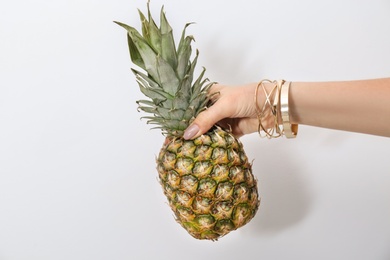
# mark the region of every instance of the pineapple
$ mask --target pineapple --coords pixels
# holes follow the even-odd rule
[[[166,138],[157,158],[157,169],[161,186],[178,223],[187,230],[189,234],[198,239],[204,239],[215,240],[244,225],[250,221],[256,213],[260,203],[258,196],[257,183],[252,173],[251,165],[243,149],[242,143],[228,131],[216,126],[205,134],[193,140],[184,140],[183,135],[184,131],[198,114],[208,107],[210,101],[208,91],[212,84],[208,80],[204,79],[205,69],[201,71],[199,76],[194,80],[194,72],[198,57],[198,50],[191,62],[193,36],[186,36],[186,29],[190,24],[185,24],[178,47],[176,47],[171,27],[161,7],[159,28],[152,18],[148,2],[148,17],[139,11],[140,18],[142,23],[142,34],[132,27],[119,22],[115,22],[126,29],[131,61],[144,71],[132,69],[141,91],[149,99],[137,101],[140,110],[150,114],[146,119],[160,129]]]

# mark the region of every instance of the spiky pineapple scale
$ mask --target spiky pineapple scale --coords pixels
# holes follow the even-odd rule
[[[137,101],[140,109],[150,115],[145,117],[149,123],[154,124],[166,135],[166,139],[157,159],[157,168],[163,190],[178,221],[194,238],[215,240],[224,235],[244,225],[254,217],[259,205],[257,186],[251,170],[251,166],[241,144],[233,135],[219,127],[215,127],[210,131],[194,140],[184,140],[183,135],[184,131],[198,114],[206,108],[209,100],[208,95],[208,90],[212,84],[204,78],[205,68],[195,80],[194,73],[198,56],[198,50],[193,61],[191,57],[193,36],[186,36],[186,29],[189,24],[185,25],[180,41],[176,48],[171,28],[162,9],[160,16],[160,27],[157,26],[151,15],[148,3],[148,14],[147,18],[140,10],[139,14],[142,24],[142,35],[134,27],[121,23],[115,22],[126,29],[131,60],[145,72],[132,69],[141,91],[149,99]]]
[[[162,187],[177,220],[193,237],[200,239],[209,239],[214,240],[248,223],[254,217],[259,205],[256,181],[251,171],[251,166],[240,142],[231,134],[215,126],[212,131],[193,140],[185,140],[181,138],[169,138],[162,148],[157,159],[157,168]]]

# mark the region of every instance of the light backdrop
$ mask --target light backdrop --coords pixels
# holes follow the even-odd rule
[[[373,136],[301,126],[297,139],[264,140],[254,134],[243,137],[242,141],[251,160],[262,200],[259,212],[250,223],[216,242],[194,240],[176,222],[159,185],[155,168],[155,157],[163,143],[163,136],[140,119],[135,101],[142,98],[132,74],[124,30],[111,21],[116,20],[140,27],[137,8],[146,11],[146,0],[120,0],[102,1],[82,0],[30,1],[0,1],[0,260],[123,259],[269,259],[274,260],[297,259],[328,259],[381,260],[390,259],[390,139]],[[152,15],[158,16],[162,4],[178,37],[186,22],[196,22],[187,31],[197,39],[194,46],[200,50],[199,65],[207,68],[206,74],[211,80],[226,84],[235,85],[258,81],[263,78],[309,81],[346,80],[390,77],[390,0],[359,1],[346,0],[311,1],[307,0],[215,1],[151,0]]]

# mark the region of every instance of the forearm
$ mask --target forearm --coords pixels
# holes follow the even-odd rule
[[[289,96],[289,111],[291,123],[370,134],[390,137],[390,78],[381,79],[354,81],[332,82],[291,82]],[[232,87],[216,84],[209,93],[218,93],[216,102],[206,110],[199,114],[185,133],[185,139],[193,139],[209,130],[215,124],[230,129],[237,136],[255,132],[259,130],[259,113],[265,115],[261,120],[262,128],[269,129],[275,128],[275,119],[266,103],[267,94],[272,101],[276,94],[272,91],[275,87],[275,83],[266,83],[262,89],[257,82],[239,87]],[[278,123],[281,124],[281,116],[279,110]],[[257,98],[252,97],[257,93]]]
[[[293,82],[290,87],[290,114],[292,123],[342,130],[371,134],[390,137],[390,78],[380,79],[352,81],[328,82]]]

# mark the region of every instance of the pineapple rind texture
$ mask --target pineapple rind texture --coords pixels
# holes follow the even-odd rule
[[[220,128],[215,127],[214,129],[192,141],[187,141],[182,138],[168,138],[161,150],[157,159],[157,167],[159,178],[165,194],[178,222],[187,230],[189,234],[198,239],[216,240],[230,232],[248,223],[255,215],[260,204],[258,196],[257,183],[252,173],[250,164],[240,142],[230,133]],[[219,140],[217,142],[211,140]]]

